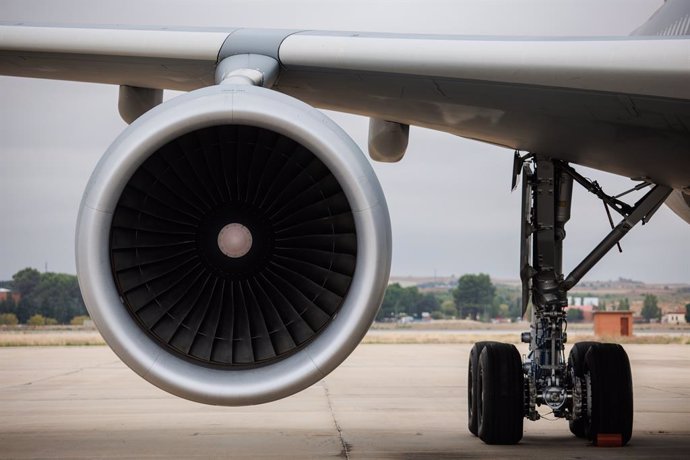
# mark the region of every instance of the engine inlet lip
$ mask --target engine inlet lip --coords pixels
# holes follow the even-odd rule
[[[195,91],[162,104],[138,119],[119,136],[102,158],[91,177],[81,204],[77,227],[77,269],[84,298],[91,315],[106,341],[120,358],[137,373],[159,387],[181,397],[208,404],[231,405],[259,404],[284,397],[307,387],[325,376],[347,357],[363,337],[375,316],[388,280],[391,248],[390,222],[383,193],[370,165],[354,142],[326,116],[296,99],[263,88],[219,86]],[[244,124],[272,130],[295,140],[317,155],[336,177],[351,204],[357,235],[358,258],[349,294],[330,326],[300,352],[269,366],[239,371],[201,368],[166,352],[148,338],[123,307],[110,273],[108,243],[112,214],[124,185],[149,154],[180,134],[218,124]]]

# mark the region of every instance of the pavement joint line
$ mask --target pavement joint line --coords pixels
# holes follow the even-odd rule
[[[342,449],[341,455],[342,455],[348,460],[350,460],[349,445],[345,440],[343,434],[342,429],[336,418],[333,407],[329,389],[326,381],[322,380],[321,384],[324,389],[325,394],[332,419],[338,434]]]
[[[102,363],[98,365],[92,366],[87,366],[66,372],[61,373],[34,380],[27,382],[6,386],[0,388],[4,390],[6,389],[19,388],[32,385],[37,383],[41,383],[52,379],[72,375],[77,374],[85,370],[95,369],[115,363],[119,363],[119,361],[115,362]]]
[[[665,389],[654,386],[646,385],[643,387],[650,389],[669,394],[671,394],[684,397],[690,397],[690,394]]]

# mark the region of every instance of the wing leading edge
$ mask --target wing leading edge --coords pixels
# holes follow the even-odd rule
[[[150,87],[173,89],[167,81],[155,79],[168,73],[164,66],[169,63],[204,66],[223,58],[223,49],[232,49],[234,54],[256,52],[259,48],[276,55],[285,69],[307,68],[337,71],[368,72],[465,80],[475,80],[686,99],[690,99],[690,87],[684,83],[690,75],[690,40],[683,37],[663,37],[581,38],[559,39],[447,36],[246,29],[192,29],[158,28],[144,29],[104,27],[58,27],[19,25],[0,25],[0,73],[10,75],[109,83],[115,81],[126,83],[131,79],[129,66],[114,72],[108,64],[112,62],[135,65],[143,60],[154,66],[148,69]],[[103,76],[90,78],[67,65],[88,62],[95,71],[103,69]],[[203,84],[190,81],[184,84],[193,90]],[[63,62],[63,66],[45,64],[50,59]],[[274,49],[266,50],[266,40],[273,41]]]
[[[170,29],[166,28],[140,29],[108,27],[67,27],[12,25],[0,25],[0,74],[14,76],[78,81],[178,90],[191,90],[213,84],[213,75],[221,46],[233,30],[203,29]]]

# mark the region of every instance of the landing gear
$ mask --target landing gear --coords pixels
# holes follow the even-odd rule
[[[521,254],[522,310],[524,316],[531,296],[532,306],[530,331],[522,334],[522,341],[529,344],[529,353],[522,362],[515,346],[493,342],[479,342],[471,349],[468,376],[468,423],[470,431],[488,444],[516,444],[522,437],[523,419],[537,420],[541,417],[536,407],[547,406],[551,416],[568,419],[571,432],[579,437],[587,438],[596,445],[625,445],[631,438],[633,414],[632,381],[628,357],[621,345],[584,342],[572,347],[567,363],[565,359],[567,293],[638,222],[646,223],[672,191],[669,187],[643,182],[632,190],[652,187],[638,202],[631,206],[617,199],[627,193],[613,197],[606,194],[596,182],[589,181],[564,162],[537,155],[522,157],[516,155],[513,186],[519,174],[523,175],[522,196]],[[565,225],[570,218],[572,188],[574,180],[603,201],[613,229],[592,252],[565,278],[562,269],[563,242],[566,236]],[[622,215],[624,219],[614,228],[610,208]]]

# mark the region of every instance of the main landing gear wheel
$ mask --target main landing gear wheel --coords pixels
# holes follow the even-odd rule
[[[477,387],[477,405],[478,435],[482,441],[488,444],[517,444],[521,439],[523,434],[524,398],[523,374],[520,355],[514,345],[491,342],[486,344],[479,357]]]
[[[599,342],[580,342],[574,345],[570,352],[568,360],[568,367],[572,383],[574,386],[577,378],[581,383],[585,381],[584,373],[585,363],[585,357],[590,348]],[[586,438],[585,425],[585,421],[586,413],[580,413],[578,418],[573,419],[569,421],[569,427],[571,432],[576,436],[580,438]]]
[[[587,436],[596,446],[624,446],[631,439],[633,420],[633,393],[631,371],[628,357],[623,347],[617,344],[596,344],[591,346],[585,357],[584,373],[587,384],[587,416],[585,420],[585,429]]]
[[[486,345],[492,343],[498,343],[496,342],[492,342],[485,341],[475,343],[471,350],[469,359],[468,370],[468,426],[469,430],[473,435],[478,436],[477,402],[477,391],[478,372],[479,358]]]

